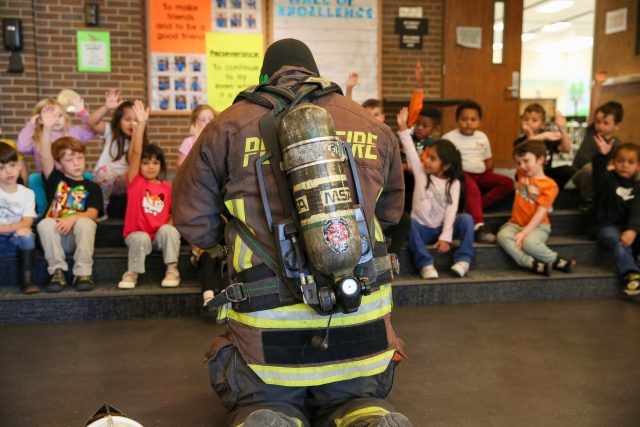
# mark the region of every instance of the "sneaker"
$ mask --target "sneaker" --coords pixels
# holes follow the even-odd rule
[[[625,280],[626,284],[625,288],[624,293],[629,296],[633,296],[640,295],[640,274],[636,273],[632,273],[628,275]]]
[[[61,269],[56,269],[53,274],[49,282],[45,287],[46,292],[50,293],[54,293],[61,292],[66,285],[65,272]]]
[[[174,267],[168,267],[164,278],[161,283],[161,287],[175,287],[179,286],[180,282],[180,275],[178,270]]]
[[[126,271],[123,275],[121,280],[118,284],[118,288],[123,289],[131,289],[135,288],[137,282],[138,274],[139,273]]]
[[[296,427],[300,425],[298,420],[292,417],[286,416],[285,414],[268,409],[259,409],[250,414],[245,420],[243,426],[246,427],[263,427],[267,426],[280,427]]]
[[[551,273],[553,266],[551,262],[546,263],[534,260],[530,269],[533,273],[549,276],[551,276]]]
[[[358,419],[352,423],[349,424],[349,427],[413,427],[413,426],[406,416],[396,412],[390,412],[381,417],[379,416],[368,416]]]
[[[474,234],[474,238],[477,243],[490,244],[495,244],[497,240],[496,235],[492,233],[486,225],[482,225],[476,230]]]
[[[94,289],[95,285],[91,277],[92,276],[74,276],[73,284],[76,290],[80,292],[90,291]]]
[[[468,272],[470,267],[469,263],[465,261],[458,261],[451,266],[451,270],[458,276],[460,277],[464,277]]]
[[[556,270],[561,271],[567,273],[571,273],[572,269],[576,264],[576,260],[574,259],[565,259],[559,256],[558,256],[556,260],[553,264],[553,268]]]
[[[424,279],[437,279],[439,276],[437,271],[433,265],[426,265],[428,266],[423,267],[420,272],[420,276]]]

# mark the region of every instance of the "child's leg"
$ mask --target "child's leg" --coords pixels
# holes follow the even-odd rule
[[[173,225],[165,224],[158,231],[154,239],[154,244],[163,251],[163,260],[167,267],[177,267],[180,245],[180,235],[177,229]]]
[[[587,201],[591,201],[593,198],[593,190],[592,165],[591,163],[587,163],[577,172],[573,175],[572,179],[578,190],[580,194],[581,199]]]
[[[60,269],[64,271],[68,271],[68,266],[66,261],[65,254],[62,243],[62,236],[56,232],[55,227],[57,223],[53,218],[45,218],[37,224],[37,230],[47,263],[48,274],[53,274],[56,269]]]
[[[17,248],[20,250],[35,250],[35,235],[30,228],[22,228],[17,230],[14,236],[17,242]]]
[[[409,236],[408,244],[414,260],[414,263],[419,270],[428,265],[433,265],[433,258],[426,249],[426,245],[432,244],[436,242],[441,230],[428,227],[420,224],[416,221],[412,220]]]
[[[465,195],[466,209],[472,217],[475,225],[483,223],[482,195],[479,187],[477,183],[477,175],[475,174],[464,173],[465,179]]]
[[[519,266],[529,268],[533,265],[534,258],[523,251],[517,248],[515,243],[514,238],[523,228],[515,224],[508,222],[502,226],[497,235],[497,242],[500,247],[512,257]]]
[[[145,264],[146,256],[150,254],[152,250],[152,242],[150,236],[145,232],[140,231],[131,233],[126,237],[125,242],[128,248],[128,271],[143,274],[145,273]]]
[[[556,182],[560,190],[564,189],[566,183],[570,180],[573,175],[575,171],[571,166],[565,165],[557,167],[549,168],[545,168],[545,174]]]
[[[473,248],[474,236],[474,225],[472,217],[468,214],[458,214],[454,223],[454,229],[453,234],[454,238],[460,240],[460,247],[454,252],[454,262],[464,261],[470,264],[473,258],[474,252]]]
[[[73,243],[75,243],[73,272],[74,276],[91,276],[92,272],[93,258],[95,246],[95,235],[97,227],[96,222],[88,218],[82,217],[75,222],[72,232],[74,237]]]
[[[524,252],[530,255],[535,259],[544,263],[555,262],[558,257],[557,253],[549,248],[546,244],[552,227],[548,224],[540,224],[523,240],[523,248]]]
[[[608,250],[613,253],[617,274],[623,278],[630,273],[640,273],[640,268],[636,265],[633,254],[632,248],[624,246],[620,243],[621,230],[615,226],[606,226],[599,230],[596,235],[597,241]]]
[[[39,217],[43,217],[48,208],[44,181],[41,173],[31,173],[28,178],[28,187],[35,193],[36,207],[36,211]]]
[[[482,205],[483,209],[492,206],[512,193],[514,189],[514,183],[512,179],[506,176],[488,171],[478,175],[478,185],[484,193],[482,197]]]
[[[11,258],[15,257],[17,252],[16,249],[16,243],[13,235],[7,234],[0,234],[0,258]]]

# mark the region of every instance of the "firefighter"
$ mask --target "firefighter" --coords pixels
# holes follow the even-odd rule
[[[283,39],[272,44],[265,53],[258,86],[242,93],[233,105],[207,125],[174,181],[173,221],[186,241],[220,255],[220,242],[224,241],[230,285],[213,299],[218,307],[218,321],[226,325],[225,333],[214,340],[206,353],[212,386],[229,412],[229,426],[328,426],[355,427],[412,426],[409,420],[384,400],[391,390],[396,364],[404,357],[402,340],[395,335],[390,319],[392,304],[391,284],[394,261],[387,253],[383,229],[398,222],[403,211],[404,187],[398,144],[391,130],[342,94],[337,86],[321,78],[310,48],[296,39]],[[285,275],[290,260],[282,254],[285,241],[297,247],[293,239],[278,242],[278,235],[289,235],[285,226],[282,233],[273,232],[290,214],[296,221],[307,206],[299,198],[293,203],[296,213],[286,206],[293,196],[282,188],[283,170],[278,141],[273,141],[279,121],[274,122],[273,131],[265,130],[265,117],[281,120],[286,115],[288,103],[309,102],[329,112],[331,131],[341,140],[356,172],[345,166],[346,186],[327,197],[326,204],[339,203],[338,199],[358,196],[366,227],[357,230],[353,223],[334,218],[327,220],[322,230],[330,252],[347,251],[352,233],[359,233],[363,243],[357,254],[371,253],[368,261],[357,265],[350,286],[360,290],[355,309],[339,306],[346,299],[340,289],[329,286],[329,308],[312,305],[300,290],[311,284],[311,276],[298,282]],[[336,178],[310,176],[309,182],[321,187]],[[312,120],[296,125],[302,130],[318,125]],[[313,264],[303,262],[305,254],[297,257],[297,268]],[[335,137],[318,138],[335,144]]]

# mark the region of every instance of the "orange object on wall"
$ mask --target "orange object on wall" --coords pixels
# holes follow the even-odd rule
[[[211,0],[172,0],[171,2],[153,1],[148,2],[149,20],[149,40],[151,52],[174,53],[190,53],[199,54],[204,53],[206,48],[205,35],[211,28]]]

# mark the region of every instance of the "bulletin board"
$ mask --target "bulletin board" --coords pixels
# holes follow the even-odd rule
[[[264,51],[264,29],[266,25],[264,9],[265,0],[148,0],[147,4],[148,76],[149,99],[148,104],[154,113],[187,114],[199,104],[208,104],[217,111],[222,111],[230,105],[237,94],[251,85],[257,84]]]
[[[348,73],[355,72],[359,74],[358,83],[353,92],[353,99],[358,102],[371,98],[381,98],[381,13],[380,0],[324,0],[320,1],[274,0],[270,13],[270,40],[275,41],[286,38],[296,38],[306,43],[314,55],[321,76],[339,84],[344,89]]]

